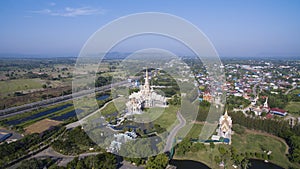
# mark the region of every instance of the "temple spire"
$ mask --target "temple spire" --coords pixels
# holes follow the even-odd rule
[[[270,107],[268,105],[268,98],[267,96],[263,107],[266,108]]]
[[[148,87],[146,88],[150,87],[149,82],[148,68],[147,66],[146,71],[145,83],[145,87]]]
[[[228,117],[228,115],[227,108],[224,115],[224,117]]]
[[[145,84],[148,84],[149,83],[148,78],[149,80],[148,72],[148,68],[146,68],[146,75],[145,80]]]

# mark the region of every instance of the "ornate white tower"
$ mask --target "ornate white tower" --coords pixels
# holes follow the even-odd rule
[[[140,87],[142,88],[140,88],[142,93],[144,94],[142,95],[146,95],[145,96],[150,94],[151,90],[150,88],[149,77],[148,72],[148,68],[146,68],[146,69],[145,84]]]
[[[232,120],[230,116],[228,114],[226,109],[226,111],[224,115],[220,117],[219,122],[218,135],[221,137],[229,139],[229,144],[231,143],[232,125]]]

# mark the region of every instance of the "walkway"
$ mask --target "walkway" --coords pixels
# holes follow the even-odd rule
[[[67,130],[68,129],[74,128],[81,125],[84,121],[85,120],[90,117],[98,113],[103,109],[109,104],[114,101],[114,99],[104,104],[101,108],[86,116],[78,121],[71,123],[67,125],[66,126]]]
[[[51,147],[48,148],[33,156],[30,158],[37,158],[48,157],[57,158],[61,159],[61,160],[58,165],[61,166],[65,166],[77,156],[69,155],[67,155],[61,154],[56,151]],[[79,159],[81,159],[85,157],[99,154],[101,152],[90,152],[86,153],[83,153],[78,155]]]

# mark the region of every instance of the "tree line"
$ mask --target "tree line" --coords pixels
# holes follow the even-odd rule
[[[4,143],[0,145],[0,155],[1,153],[0,160],[0,166],[4,166],[8,164],[12,161],[21,157],[22,157],[27,154],[31,151],[38,147],[35,146],[39,144],[40,144],[44,141],[50,137],[62,132],[63,128],[59,126],[57,126],[52,128],[52,130],[45,131],[45,132],[40,134],[36,133],[28,135],[27,135],[23,138],[15,142],[13,142],[9,144],[5,142]]]

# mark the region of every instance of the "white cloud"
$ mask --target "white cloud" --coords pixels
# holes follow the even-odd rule
[[[31,11],[32,13],[45,14],[50,14],[52,11],[49,9],[42,9],[44,10],[35,11]]]
[[[53,2],[52,2],[48,4],[51,6],[55,6],[57,4]]]
[[[83,16],[99,14],[103,14],[106,12],[102,9],[98,9],[87,7],[75,8],[67,7],[63,10],[55,10],[45,9],[37,11],[31,11],[32,13],[45,14],[53,16],[73,17],[78,16]]]

